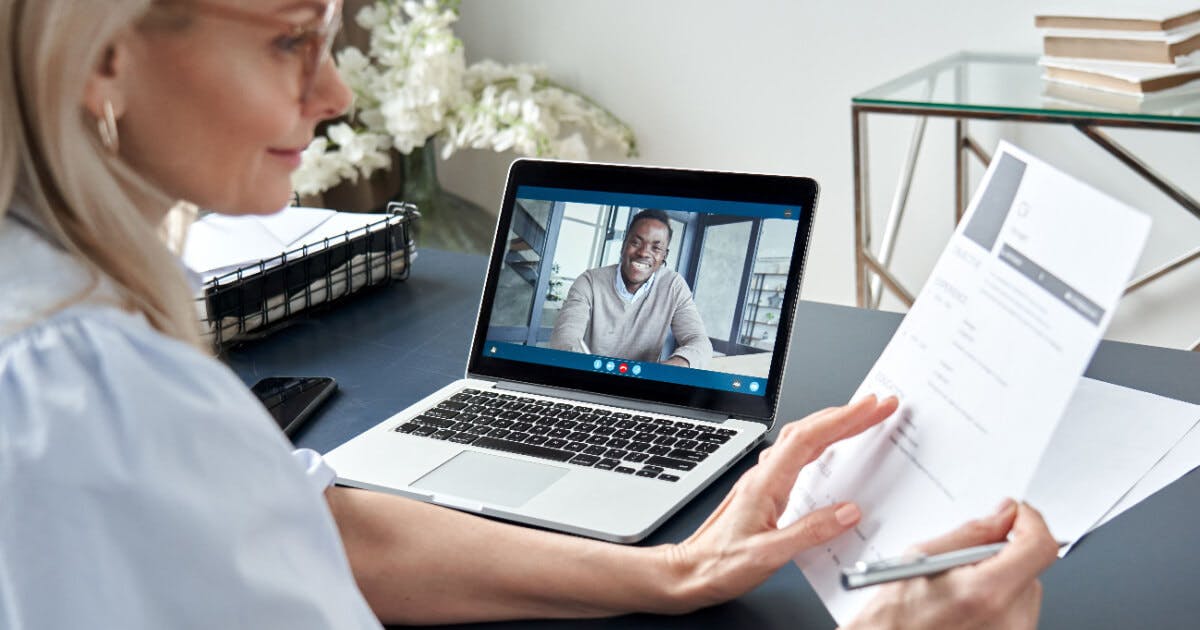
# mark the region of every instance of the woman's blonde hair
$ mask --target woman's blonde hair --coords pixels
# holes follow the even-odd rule
[[[161,229],[146,217],[158,216],[174,202],[144,179],[101,143],[95,118],[83,107],[84,87],[116,35],[124,29],[134,28],[150,6],[152,0],[0,0],[0,31],[6,39],[0,50],[0,220],[15,201],[28,208],[57,244],[80,260],[98,279],[105,275],[115,283],[123,308],[143,314],[154,328],[169,336],[200,346],[197,317],[183,272],[161,236]]]

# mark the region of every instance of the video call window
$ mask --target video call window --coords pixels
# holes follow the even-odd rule
[[[669,223],[669,243],[654,282],[673,280],[675,272],[689,290],[706,344],[687,339],[682,345],[670,332],[650,354],[634,357],[612,352],[610,348],[591,348],[566,339],[564,331],[554,332],[570,323],[560,321],[572,287],[588,271],[592,286],[601,276],[613,281],[613,265],[620,274],[633,218],[648,208],[525,198],[518,195],[503,260],[487,340],[662,364],[684,354],[704,370],[766,379],[770,367],[797,226],[796,220],[652,208],[663,212]],[[647,245],[639,251],[652,259]]]

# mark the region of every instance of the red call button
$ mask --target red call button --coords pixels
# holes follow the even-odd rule
[[[627,363],[621,363],[620,365],[619,363],[618,371],[622,374],[626,373],[627,372],[629,368]]]

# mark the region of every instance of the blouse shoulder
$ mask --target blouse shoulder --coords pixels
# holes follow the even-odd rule
[[[18,627],[170,627],[183,618],[205,627],[270,627],[301,619],[293,627],[378,627],[356,588],[333,521],[319,491],[315,492],[292,457],[286,439],[239,379],[225,366],[188,345],[159,334],[141,318],[114,308],[86,304],[70,307],[0,338],[0,507],[0,610],[15,611]],[[208,608],[199,602],[224,602]]]

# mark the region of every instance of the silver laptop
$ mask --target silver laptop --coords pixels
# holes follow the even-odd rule
[[[510,168],[465,376],[328,453],[342,485],[385,491],[470,512],[616,542],[640,541],[760,441],[774,422],[817,194],[817,183],[807,178],[522,159]]]

